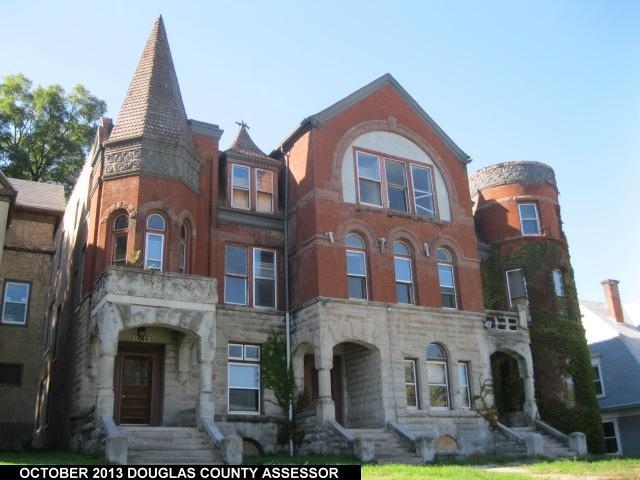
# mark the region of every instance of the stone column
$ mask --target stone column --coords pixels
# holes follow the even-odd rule
[[[535,399],[534,379],[531,375],[526,374],[522,377],[524,389],[524,397],[523,412],[528,422],[528,423],[532,424],[538,417],[538,408]]]
[[[213,367],[213,360],[214,354],[213,350],[209,345],[207,340],[200,338],[199,343],[198,365],[199,369],[199,383],[198,402],[196,408],[196,421],[198,426],[200,426],[201,418],[205,417],[213,420],[214,414],[213,377],[212,379]]]
[[[321,425],[330,420],[335,420],[335,405],[331,395],[331,370],[333,366],[333,353],[332,349],[328,349],[331,353],[327,354],[323,351],[319,353],[317,350],[315,358],[318,372],[318,399],[316,409],[317,423]]]
[[[99,354],[96,411],[96,422],[99,426],[103,416],[107,416],[113,418],[114,410],[114,387],[113,383],[114,373],[115,359],[117,352],[117,342],[109,341],[100,341],[98,348]]]

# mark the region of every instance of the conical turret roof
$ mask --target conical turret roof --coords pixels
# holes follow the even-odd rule
[[[245,122],[239,122],[240,127],[236,136],[228,150],[231,150],[246,154],[264,157],[268,157],[254,142],[251,138],[248,132],[248,128]]]
[[[110,142],[145,136],[158,137],[179,141],[192,146],[192,138],[188,130],[187,118],[183,103],[162,17],[159,15],[154,25],[131,82],[117,120],[109,139]]]

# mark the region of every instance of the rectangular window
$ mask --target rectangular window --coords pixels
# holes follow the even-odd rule
[[[435,206],[433,192],[432,178],[431,169],[426,167],[420,167],[415,165],[411,165],[415,206],[416,210],[416,214],[428,218],[435,218]]]
[[[553,281],[555,294],[560,297],[564,297],[565,293],[564,292],[564,285],[562,272],[555,268],[552,272]]]
[[[1,324],[26,326],[30,292],[30,284],[21,282],[5,281],[3,297]]]
[[[253,294],[254,298],[254,306],[263,307],[275,308],[276,304],[276,258],[275,251],[271,250],[257,249],[253,249],[254,255],[254,290]]]
[[[405,359],[404,363],[405,371],[405,386],[407,402],[407,407],[415,409],[418,408],[418,403],[417,390],[418,392],[416,369],[416,359]]]
[[[357,165],[358,179],[359,197],[361,203],[376,206],[382,206],[381,185],[380,162],[379,157],[361,152],[357,152]]]
[[[126,232],[122,234],[114,234],[113,263],[115,265],[126,265],[127,234]]]
[[[254,414],[260,412],[260,347],[256,345],[232,344],[228,344],[228,411],[231,413],[250,413]]]
[[[607,421],[602,423],[604,433],[605,449],[606,453],[611,454],[617,454],[621,453],[618,438],[617,426],[617,422],[613,421]]]
[[[388,159],[385,159],[385,167],[387,187],[387,191],[388,205],[389,209],[404,212],[408,212],[408,206],[407,185],[405,164],[401,162]]]
[[[145,258],[144,267],[145,269],[162,271],[164,234],[146,233]]]
[[[23,366],[22,364],[18,364],[0,363],[0,385],[5,386],[15,386],[19,387],[22,386]]]
[[[224,300],[226,304],[247,305],[247,247],[226,246],[225,255],[225,283]]]
[[[509,308],[512,308],[519,303],[527,299],[527,293],[526,282],[523,270],[521,269],[516,269],[514,270],[510,270],[506,272],[508,294],[509,304]]]
[[[438,263],[438,270],[441,296],[442,306],[446,308],[457,308],[454,273],[453,266],[448,264],[442,264]]]
[[[518,207],[520,218],[521,229],[522,235],[540,235],[540,225],[537,207],[536,203],[519,203]]]
[[[179,260],[178,269],[179,273],[185,273],[186,269],[186,253],[185,242],[181,240],[179,243],[178,248],[178,254]]]
[[[232,167],[232,200],[231,205],[236,208],[250,209],[250,168],[248,167],[234,164]]]
[[[348,281],[348,290],[349,298],[360,299],[367,299],[366,263],[365,258],[365,253],[358,251],[346,250]]]
[[[448,379],[446,362],[442,361],[435,361],[429,360],[427,362],[429,386],[430,407],[436,409],[447,409],[449,406]]]
[[[395,268],[396,284],[397,302],[399,303],[414,304],[413,293],[413,286],[411,260],[409,258],[397,257],[394,257]]]
[[[600,358],[596,358],[591,360],[592,369],[593,373],[593,379],[596,393],[597,397],[604,397],[605,395],[604,385],[600,363]]]
[[[256,169],[256,211],[260,212],[269,213],[273,213],[273,173],[270,171]]]
[[[458,362],[459,391],[461,399],[461,404],[462,408],[467,409],[471,409],[471,399],[469,377],[468,364],[465,362]]]

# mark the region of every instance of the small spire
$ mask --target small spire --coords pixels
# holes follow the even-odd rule
[[[256,145],[251,138],[247,130],[250,128],[244,120],[239,122],[234,122],[240,127],[238,132],[235,138],[229,148],[229,150],[234,150],[255,155],[266,157],[267,155],[261,150]]]

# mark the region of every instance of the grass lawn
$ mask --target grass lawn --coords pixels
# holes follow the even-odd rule
[[[44,465],[100,465],[107,464],[103,457],[96,456],[92,456],[60,451],[52,452],[38,452],[16,453],[0,452],[0,465],[35,465],[39,464]]]

